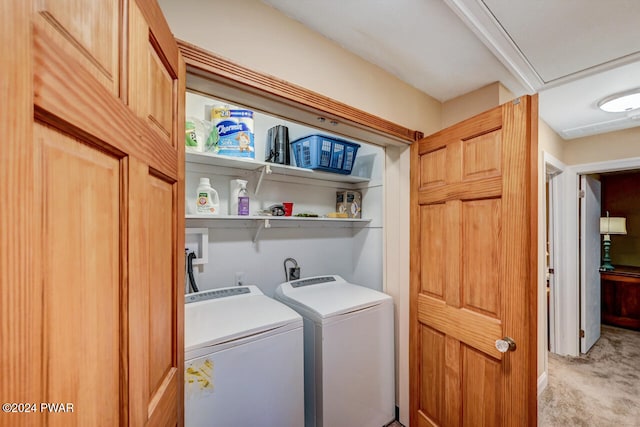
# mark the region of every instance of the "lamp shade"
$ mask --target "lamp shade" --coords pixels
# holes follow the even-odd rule
[[[622,235],[627,234],[626,225],[626,218],[620,217],[600,217],[600,234],[618,234]]]

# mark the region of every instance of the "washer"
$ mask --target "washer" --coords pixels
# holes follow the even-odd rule
[[[368,288],[348,283],[338,275],[314,277],[282,283],[276,290],[274,297],[295,309],[304,319],[305,399],[305,427],[381,427],[395,419],[394,333],[393,302],[390,296]]]
[[[255,286],[236,286],[185,295],[185,426],[232,427],[300,427],[304,422],[303,333],[303,321],[300,315],[285,305],[266,296]]]

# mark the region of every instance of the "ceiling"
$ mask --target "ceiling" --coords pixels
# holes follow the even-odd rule
[[[498,81],[516,95],[539,93],[539,111],[541,118],[566,140],[640,125],[640,109],[622,113],[607,113],[598,109],[597,104],[602,98],[640,86],[640,0],[393,0],[262,0],[280,11],[339,44],[360,57],[377,65],[420,90],[443,102]]]

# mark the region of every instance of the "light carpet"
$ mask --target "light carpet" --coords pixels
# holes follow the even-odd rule
[[[538,423],[540,427],[574,426],[598,427],[619,426],[640,427],[640,332],[602,325],[601,337],[588,353],[579,357],[571,357],[549,354],[548,385],[539,398],[538,407]]]

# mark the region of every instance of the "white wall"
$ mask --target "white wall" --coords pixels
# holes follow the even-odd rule
[[[224,225],[204,224],[209,227],[208,263],[199,269],[195,277],[201,290],[234,285],[235,272],[244,272],[248,283],[258,285],[265,294],[272,296],[277,285],[285,280],[283,266],[284,258],[294,257],[302,268],[302,277],[325,274],[338,274],[350,281],[378,290],[383,290],[382,259],[383,248],[381,218],[381,202],[377,207],[369,206],[382,197],[382,187],[360,190],[363,194],[363,216],[374,219],[368,225],[343,228],[334,224],[306,223],[302,227],[281,228],[272,220],[272,228],[262,230],[256,243],[252,242],[258,222],[248,221],[226,221]],[[285,200],[294,200],[294,213],[307,211],[322,214],[328,212],[330,203],[335,207],[336,189],[295,183],[285,183],[274,181],[265,181],[262,186],[259,203],[250,190],[252,212],[259,206],[264,207]],[[207,173],[197,165],[199,171],[189,170],[192,165],[188,163],[186,193],[194,192],[199,177],[203,176],[211,178],[214,188],[220,188],[221,208],[228,203],[228,180],[234,176]],[[196,236],[187,235],[187,243],[197,242]],[[197,221],[197,227],[203,226],[204,221]]]

